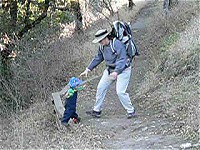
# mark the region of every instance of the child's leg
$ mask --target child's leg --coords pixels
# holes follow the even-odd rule
[[[79,118],[78,115],[75,111],[71,117],[72,120],[73,118],[73,122],[76,124],[80,122],[81,120],[80,116]]]
[[[72,119],[75,118],[77,119],[78,117],[78,115],[75,111],[71,116]]]
[[[74,95],[66,99],[65,108],[64,114],[62,119],[61,122],[64,123],[68,123],[69,119],[70,121],[71,116],[73,116],[75,111],[76,111],[76,104],[77,96],[77,92],[76,92],[73,94]]]
[[[70,121],[71,116],[73,113],[72,109],[71,111],[69,107],[68,108],[66,104],[65,106],[65,109],[62,120],[60,121],[63,123],[68,123],[69,119]]]

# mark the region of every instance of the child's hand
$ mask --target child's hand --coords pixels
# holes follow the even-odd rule
[[[75,89],[70,88],[70,90],[69,88],[67,92],[64,97],[64,98],[68,98],[72,96],[73,96],[73,95],[75,91]]]
[[[77,87],[76,86],[76,90],[79,91],[84,89],[85,87],[85,85]]]

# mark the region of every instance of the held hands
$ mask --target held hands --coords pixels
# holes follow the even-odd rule
[[[110,75],[111,79],[116,80],[117,78],[118,73],[116,72],[112,72]]]
[[[90,71],[87,67],[85,70],[85,71],[80,74],[80,76],[86,75],[84,76],[88,77],[87,76]]]

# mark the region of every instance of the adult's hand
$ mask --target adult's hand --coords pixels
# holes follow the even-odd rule
[[[117,72],[113,72],[110,74],[111,78],[113,78],[115,81],[117,78],[118,73]]]
[[[80,76],[86,75],[84,76],[88,77],[87,76],[90,71],[87,67],[85,70],[85,71],[80,74]]]

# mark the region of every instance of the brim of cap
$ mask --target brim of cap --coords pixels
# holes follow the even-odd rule
[[[93,43],[98,43],[106,37],[108,37],[106,36],[110,33],[107,33],[103,35],[95,38],[92,42]]]

